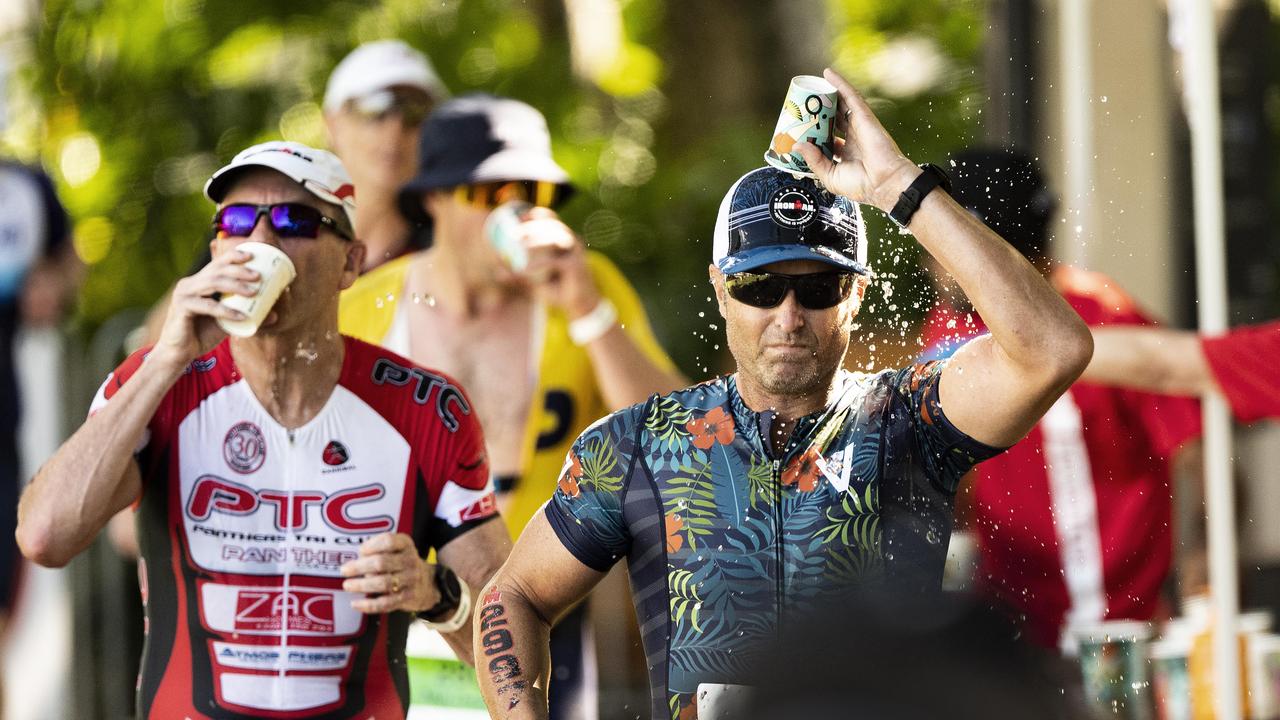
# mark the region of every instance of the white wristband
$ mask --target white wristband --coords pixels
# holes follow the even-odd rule
[[[586,315],[570,322],[568,327],[571,340],[578,346],[583,346],[595,341],[608,332],[616,323],[618,319],[616,308],[610,300],[602,297],[594,309]]]
[[[442,622],[423,621],[427,627],[440,633],[445,634],[454,632],[460,629],[470,620],[471,612],[471,595],[469,587],[462,577],[457,577],[460,587],[459,604],[454,614],[449,620]]]

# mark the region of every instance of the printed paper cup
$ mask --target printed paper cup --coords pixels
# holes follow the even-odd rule
[[[833,125],[837,114],[838,96],[837,89],[822,77],[803,75],[792,78],[768,151],[764,155],[765,161],[772,166],[791,173],[811,178],[816,177],[800,154],[794,151],[794,146],[801,141],[813,142],[828,158],[834,157],[834,142]]]

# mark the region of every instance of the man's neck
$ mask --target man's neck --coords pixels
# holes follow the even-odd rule
[[[407,290],[416,295],[429,294],[431,299],[430,307],[464,320],[478,318],[506,308],[513,302],[527,298],[528,293],[520,283],[499,282],[495,269],[482,257],[465,249],[465,243],[452,242],[447,238],[438,237],[432,248],[416,257],[411,267]]]
[[[315,417],[325,405],[338,381],[345,356],[345,348],[335,322],[332,328],[319,330],[313,328],[279,334],[266,334],[244,339],[232,338],[231,351],[237,368],[261,404],[274,419],[289,430],[300,427]]]
[[[359,220],[356,229],[357,237],[366,245],[364,272],[374,268],[402,254],[408,245],[409,241],[410,226],[398,210],[395,194],[373,193],[360,195]]]
[[[771,393],[740,371],[736,376],[738,391],[747,407],[757,413],[773,412],[773,421],[766,423],[769,436],[761,439],[768,444],[772,457],[781,459],[797,422],[801,418],[821,410],[831,404],[836,390],[835,374],[822,386],[810,392],[791,395]]]
[[[790,427],[800,418],[823,409],[831,402],[835,393],[835,374],[824,384],[809,392],[791,395],[771,393],[745,374],[740,372],[735,375],[738,391],[747,407],[757,413],[769,411],[774,413],[778,422]]]

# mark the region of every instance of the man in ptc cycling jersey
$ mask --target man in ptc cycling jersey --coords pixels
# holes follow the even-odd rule
[[[86,547],[113,514],[132,504],[137,511],[148,634],[138,686],[138,714],[145,718],[403,718],[408,701],[403,642],[414,613],[435,625],[469,659],[471,591],[485,582],[506,556],[510,540],[497,516],[480,429],[467,397],[451,378],[337,333],[338,293],[358,275],[365,248],[353,239],[352,183],[336,156],[295,143],[271,142],[248,148],[211,178],[204,191],[218,206],[210,264],[177,284],[158,343],[129,357],[104,383],[85,423],[39,472],[20,503],[18,541],[27,556],[44,565],[61,566]],[[253,294],[260,279],[239,244],[247,240],[270,244],[287,254],[298,274],[254,336],[228,338],[215,321],[244,318],[215,299],[217,293]],[[436,548],[439,566],[421,559]]]
[[[856,91],[830,70],[844,109],[837,127],[846,137],[836,165],[807,143],[801,150],[822,185],[768,167],[752,171],[734,183],[720,208],[710,274],[738,372],[610,415],[581,434],[568,456],[553,498],[522,535],[508,562],[481,596],[475,635],[476,668],[492,714],[503,719],[545,716],[547,625],[593,585],[612,564],[626,557],[649,664],[652,717],[695,717],[700,683],[752,683],[754,671],[792,624],[821,601],[874,584],[918,593],[940,585],[956,484],[967,469],[1019,439],[1086,365],[1092,347],[1087,328],[1026,260],[948,196],[942,171],[909,163]],[[952,274],[986,316],[992,335],[965,346],[952,359],[869,375],[840,370],[867,281],[866,246],[857,202],[889,212]]]

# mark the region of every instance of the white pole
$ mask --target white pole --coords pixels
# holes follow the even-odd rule
[[[1060,77],[1062,92],[1066,208],[1064,214],[1066,226],[1055,245],[1057,258],[1071,265],[1088,267],[1085,240],[1093,230],[1091,219],[1094,147],[1092,117],[1092,61],[1090,42],[1090,0],[1059,0],[1059,41],[1061,48]]]
[[[1204,333],[1219,333],[1226,329],[1226,292],[1223,191],[1216,24],[1212,0],[1191,0],[1186,4],[1188,37],[1184,68],[1191,132],[1199,330]],[[1236,632],[1238,609],[1234,501],[1231,467],[1232,442],[1230,420],[1224,400],[1215,392],[1204,398],[1206,502],[1210,583],[1215,626],[1213,648],[1216,720],[1238,720],[1242,717],[1238,642]]]

